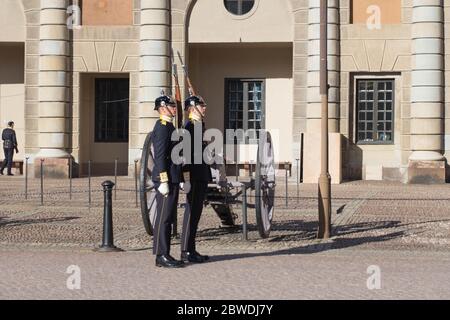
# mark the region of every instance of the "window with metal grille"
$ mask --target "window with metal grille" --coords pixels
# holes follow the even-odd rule
[[[227,10],[231,13],[237,15],[243,15],[251,11],[255,3],[255,0],[224,0],[224,4]]]
[[[357,142],[361,144],[368,143],[384,143],[389,144],[393,143],[394,127],[394,80],[357,80]]]
[[[264,129],[264,81],[260,80],[230,79],[226,79],[226,84],[225,103],[226,107],[225,122],[225,129],[243,129],[243,131]],[[249,143],[248,138],[245,142]],[[259,134],[257,130],[255,134]]]
[[[128,142],[129,102],[129,79],[108,79],[103,78],[95,80],[95,142]]]

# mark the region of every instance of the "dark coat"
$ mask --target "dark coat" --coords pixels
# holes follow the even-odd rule
[[[175,130],[174,126],[171,122],[167,122],[162,120],[158,120],[155,125],[154,129],[152,132],[152,140],[154,152],[154,168],[152,172],[152,180],[158,184],[160,181],[160,173],[166,172],[168,176],[169,182],[174,183],[182,182],[182,167],[173,163],[171,159],[171,154],[172,150],[178,142],[176,141],[171,141],[172,134]]]
[[[191,160],[183,166],[183,172],[190,172],[190,181],[210,182],[212,179],[210,166],[205,162],[203,156],[203,152],[207,146],[207,142],[203,141],[203,138],[205,130],[205,126],[204,122],[190,120],[186,122],[184,128],[189,132],[191,141],[191,151],[189,155],[185,155],[185,158]],[[201,130],[202,134],[202,141],[195,141],[194,131],[196,127]],[[199,153],[200,149],[199,147],[195,148],[195,144],[199,143],[203,146],[201,148],[201,153],[202,154],[196,154],[197,148]],[[196,159],[200,159],[201,156],[201,163],[195,163],[194,160]]]
[[[14,130],[10,128],[5,128],[2,133],[2,138],[4,141],[4,145],[3,143],[4,149],[16,149],[17,147],[17,142],[16,135]]]

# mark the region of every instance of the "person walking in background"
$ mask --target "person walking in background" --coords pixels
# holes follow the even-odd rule
[[[3,130],[2,134],[4,154],[4,160],[0,170],[0,174],[3,175],[3,172],[6,166],[8,176],[13,176],[11,170],[13,161],[14,149],[18,154],[18,148],[17,143],[16,134],[14,130],[14,124],[13,120],[8,122],[8,127]]]

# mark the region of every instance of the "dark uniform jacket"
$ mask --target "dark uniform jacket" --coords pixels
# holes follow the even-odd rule
[[[2,133],[3,145],[4,149],[13,149],[17,148],[17,142],[16,135],[14,130],[10,128],[5,128]]]
[[[185,155],[186,160],[190,159],[190,161],[183,166],[183,172],[190,172],[190,180],[193,181],[210,182],[212,179],[210,166],[204,161],[203,154],[204,151],[207,146],[207,142],[203,141],[203,138],[205,130],[205,126],[204,122],[190,120],[185,123],[184,129],[189,132],[191,141],[191,150],[190,155]],[[195,141],[195,137],[194,133],[196,126],[201,126],[197,128],[197,130],[201,129],[201,140]],[[194,148],[196,144],[202,143],[201,154],[196,154],[196,149],[200,152],[200,148]],[[198,160],[201,156],[201,163],[196,163],[193,161],[197,158]]]
[[[171,159],[171,154],[172,150],[179,141],[171,141],[172,134],[175,130],[174,125],[170,122],[159,119],[156,123],[152,135],[152,139],[154,154],[154,168],[152,172],[152,180],[157,183],[161,183],[161,173],[166,173],[168,178],[168,182],[175,183],[182,182],[181,178],[182,174],[182,167],[173,163]]]

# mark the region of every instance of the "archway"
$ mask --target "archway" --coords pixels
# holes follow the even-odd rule
[[[3,128],[9,120],[15,121],[15,126],[19,147],[22,152],[15,156],[15,160],[23,160],[24,155],[25,135],[24,105],[25,95],[24,81],[25,59],[26,20],[23,8],[21,2],[16,0],[2,0],[0,3],[0,123]]]
[[[192,0],[188,6],[185,17],[185,52],[191,76],[197,90],[207,101],[210,107],[207,122],[208,128],[217,128],[223,131],[227,129],[255,129],[262,128],[277,132],[280,141],[277,162],[292,161],[292,137],[293,125],[292,121],[293,107],[293,60],[294,18],[290,1],[255,0],[253,9],[241,16],[228,12],[223,0]],[[256,148],[247,142],[240,150],[239,162],[256,161]]]

